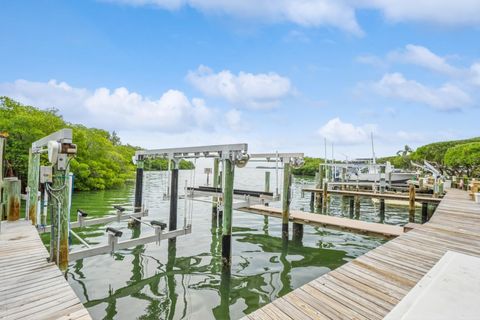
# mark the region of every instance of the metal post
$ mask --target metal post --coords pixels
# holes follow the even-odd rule
[[[415,186],[412,184],[410,184],[409,189],[409,222],[415,222]]]
[[[173,166],[171,172],[171,178],[170,199],[170,203],[169,226],[169,230],[172,231],[177,229],[177,217],[178,195],[178,178],[179,170],[175,161],[172,162]],[[171,240],[175,241],[175,238],[171,238],[173,239],[168,239]]]
[[[135,212],[142,212],[143,182],[144,162],[143,158],[137,160],[136,178],[135,189],[134,211]]]
[[[29,154],[28,179],[28,206],[27,210],[29,219],[32,223],[32,225],[37,225],[37,213],[38,195],[39,179],[40,157],[40,153],[32,153],[32,149],[30,149]]]
[[[19,220],[20,216],[20,211],[21,201],[20,197],[21,191],[21,181],[15,177],[10,178],[5,178],[3,181],[5,195],[4,197],[6,204],[6,215],[8,221],[14,221]]]
[[[426,223],[428,220],[428,204],[427,202],[423,202],[422,205],[422,212],[421,221],[422,223]]]
[[[289,209],[291,198],[290,191],[291,178],[290,163],[284,160],[284,172],[282,200],[282,236],[284,239],[288,239],[289,227],[288,225],[289,221]]]
[[[224,267],[231,266],[231,248],[232,226],[232,211],[233,197],[234,175],[234,165],[231,159],[224,159],[224,172],[225,176],[224,195],[224,208],[222,228],[222,259]]]

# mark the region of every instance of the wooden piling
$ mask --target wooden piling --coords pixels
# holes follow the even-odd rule
[[[383,222],[385,219],[385,200],[386,199],[382,198],[380,200],[380,220],[383,224]]]
[[[177,217],[178,209],[177,211],[178,203],[178,187],[179,171],[177,163],[174,161],[172,161],[171,178],[170,202],[169,221],[169,231],[177,230]],[[172,238],[168,240],[171,242],[176,240],[176,238]]]
[[[4,194],[4,198],[6,205],[6,217],[8,221],[14,221],[19,220],[20,216],[21,198],[20,199],[21,193],[21,181],[15,177],[9,178],[4,178],[3,182],[5,195]]]
[[[265,178],[264,191],[266,192],[270,192],[270,175],[271,177],[270,171],[265,171]]]
[[[234,170],[235,166],[232,160],[228,159],[225,159],[224,162],[225,179],[224,194],[224,207],[222,227],[222,258],[223,266],[227,267],[231,265],[231,248],[232,226],[233,197],[234,175]]]
[[[409,222],[415,222],[415,186],[412,184],[410,184],[409,189]]]
[[[349,214],[350,218],[353,218],[354,214],[354,208],[355,202],[354,197],[349,197]]]
[[[323,190],[322,201],[323,199],[322,207],[325,208],[327,207],[328,195],[328,183],[326,180],[323,185]]]
[[[54,254],[52,258],[54,262],[56,262],[59,268],[63,271],[67,269],[68,265],[69,241],[69,225],[68,221],[69,217],[69,205],[68,205],[70,196],[69,181],[69,171],[67,170],[59,169],[56,164],[53,168],[53,178],[52,189],[57,191],[52,191],[52,203],[54,210],[52,226],[53,224],[56,229],[55,238],[53,242],[53,250]],[[62,154],[58,157],[66,157],[66,155]]]
[[[422,205],[422,212],[421,221],[422,223],[426,223],[428,220],[428,204],[427,202],[423,202]]]
[[[292,235],[292,239],[293,241],[298,243],[302,241],[303,237],[303,228],[304,230],[303,224],[293,222]]]
[[[3,177],[4,169],[3,165],[4,161],[4,151],[5,147],[6,137],[0,133],[0,221],[3,220],[4,214],[4,194],[2,180],[3,182]]]
[[[218,179],[219,171],[219,159],[217,158],[214,159],[213,174],[213,186],[214,188],[218,188],[219,184],[219,177]],[[217,205],[218,199],[217,197],[213,197],[212,200],[212,218],[214,215],[216,220],[217,214]]]
[[[28,208],[27,208],[29,220],[30,220],[33,226],[37,224],[36,218],[37,219],[38,192],[39,184],[40,155],[40,153],[32,153],[32,149],[30,149],[29,154],[28,177]]]
[[[355,213],[356,219],[358,219],[360,215],[360,198],[359,196],[355,196]]]
[[[323,185],[324,175],[325,170],[324,169],[324,165],[323,167],[321,163],[319,166],[318,178],[316,187],[317,189],[321,189]],[[323,202],[322,193],[317,193],[315,194],[316,200],[315,198],[316,208],[321,208],[323,204]]]
[[[289,227],[288,228],[289,216],[289,210],[291,198],[290,189],[291,181],[291,177],[290,162],[284,162],[284,177],[283,182],[282,205],[282,238],[288,239]]]
[[[139,158],[137,161],[136,177],[135,186],[135,191],[134,208],[134,212],[141,212],[142,208],[143,178],[144,166],[144,162],[143,158]]]

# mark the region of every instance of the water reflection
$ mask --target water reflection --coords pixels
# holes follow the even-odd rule
[[[233,261],[231,270],[223,270],[221,260],[221,218],[211,214],[211,205],[207,203],[195,204],[192,234],[173,241],[164,241],[160,245],[150,244],[116,252],[113,256],[105,255],[76,261],[69,266],[69,282],[95,319],[237,319],[359,255],[383,243],[381,239],[315,227],[304,226],[303,237],[294,237],[289,241],[282,239],[281,220],[235,211],[232,244]],[[113,203],[131,207],[133,192],[132,187],[115,192],[75,194],[73,208],[84,208],[95,216],[114,211],[110,208]],[[162,197],[165,178],[155,174],[148,175],[144,192],[150,211],[151,219],[167,221],[168,217],[168,204]],[[331,197],[326,213],[341,216],[349,216],[349,200],[338,197]],[[312,211],[309,200],[300,197],[301,179],[294,183],[292,209]],[[90,243],[104,243],[106,239],[103,233],[104,225],[79,230]],[[133,229],[128,229],[126,223],[112,223],[124,232],[124,238],[134,238],[153,232],[143,225]],[[378,219],[372,204],[362,204],[362,213],[355,213],[355,218],[369,220]],[[397,219],[401,212],[387,211],[386,217]],[[263,171],[260,171],[254,181],[263,181]],[[184,203],[179,201],[179,213],[184,212]],[[181,180],[187,178],[189,173],[181,172]],[[238,188],[242,187],[242,170],[240,175]],[[251,179],[252,172],[247,172],[246,178]],[[256,186],[257,191],[263,186]]]

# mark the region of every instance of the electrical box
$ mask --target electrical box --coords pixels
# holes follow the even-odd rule
[[[53,182],[52,175],[52,166],[40,166],[40,183],[51,183]]]

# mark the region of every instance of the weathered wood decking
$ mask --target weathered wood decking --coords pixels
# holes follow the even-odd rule
[[[381,319],[391,311],[394,307],[437,262],[446,251],[450,250],[480,257],[480,206],[469,199],[467,192],[451,189],[440,204],[429,222],[410,231],[297,289],[245,317],[247,319]]]
[[[338,190],[328,190],[327,193],[332,194],[348,196],[355,196],[376,198],[383,199],[399,200],[404,201],[409,201],[409,196],[403,193],[382,193],[376,192],[378,193],[362,191]],[[422,202],[436,204],[441,202],[442,198],[435,198],[430,196],[420,195],[415,195],[415,201],[417,202],[424,203]],[[324,189],[308,188],[303,188],[302,191],[307,192],[322,193]]]
[[[368,222],[346,218],[323,215],[292,210],[290,211],[289,220],[296,223],[305,224],[323,227],[356,233],[381,236],[389,238],[398,236],[404,233],[404,227],[399,226]],[[238,209],[238,210],[248,212],[280,218],[282,217],[282,209],[260,205],[251,205],[253,206]]]
[[[81,320],[92,319],[80,301],[56,265],[47,261],[49,255],[38,234],[37,230],[27,221],[17,221],[15,222],[3,222],[0,234],[0,319],[4,320],[23,319],[44,319]]]

